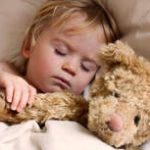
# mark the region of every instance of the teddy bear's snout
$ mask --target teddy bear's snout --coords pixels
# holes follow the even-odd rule
[[[123,128],[123,121],[121,117],[121,116],[116,113],[112,114],[109,121],[107,121],[107,124],[109,128],[110,129],[115,132],[120,132]]]

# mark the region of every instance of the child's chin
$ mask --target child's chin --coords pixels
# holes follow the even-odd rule
[[[55,85],[48,87],[41,90],[39,91],[42,93],[47,93],[48,92],[49,93],[60,92],[64,90],[64,88],[63,90],[60,86],[56,85]]]

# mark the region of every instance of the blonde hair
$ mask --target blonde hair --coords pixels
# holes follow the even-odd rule
[[[89,26],[90,25],[101,25],[104,31],[107,43],[115,41],[118,37],[119,33],[116,26],[115,22],[108,12],[105,9],[100,1],[101,0],[49,0],[47,1],[46,1],[38,12],[35,18],[34,19],[32,24],[28,30],[27,34],[25,39],[28,40],[25,42],[31,43],[35,43],[36,40],[44,28],[45,27],[49,25],[54,26],[58,26],[64,23],[70,16],[76,12],[81,12],[85,13],[87,17],[85,23],[85,25]]]
[[[102,27],[106,40],[107,43],[115,41],[119,36],[119,32],[116,24],[114,20],[110,14],[105,8],[101,0],[47,0],[42,6],[37,13],[31,25],[28,29],[25,36],[22,46],[22,50],[24,46],[29,46],[29,49],[36,41],[36,40],[45,27],[50,26],[54,26],[56,27],[61,25],[67,21],[73,14],[77,12],[78,13],[80,12],[85,14],[86,15],[86,19],[84,23],[80,27],[90,26],[92,27],[97,26]],[[12,63],[22,72],[22,70],[25,70],[26,62],[26,61],[21,55],[19,56],[13,58],[15,59],[12,59]]]

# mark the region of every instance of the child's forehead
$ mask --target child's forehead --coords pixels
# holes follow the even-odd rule
[[[57,28],[63,32],[70,34],[74,34],[84,31],[88,29],[93,29],[93,26],[88,25],[91,23],[87,20],[87,17],[85,13],[80,12],[76,12],[72,14],[66,18],[62,19],[59,18],[57,19],[58,18],[54,19],[54,20],[51,27],[54,27],[56,30]]]

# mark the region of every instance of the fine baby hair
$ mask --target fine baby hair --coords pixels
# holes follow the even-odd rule
[[[81,29],[85,28],[87,26],[97,26],[102,25],[103,30],[104,30],[107,41],[107,42],[112,41],[114,41],[117,37],[118,36],[117,27],[113,19],[108,12],[109,11],[106,11],[101,2],[96,0],[71,0],[73,1],[67,0],[48,0],[47,2],[43,4],[43,5],[37,14],[32,23],[27,33],[27,37],[26,37],[31,43],[33,42],[34,43],[42,31],[44,27],[49,26],[55,26],[55,27],[63,25],[71,16],[73,14],[77,12],[81,12],[85,13],[87,18],[85,24],[84,24],[78,27]]]
[[[103,44],[111,42],[116,39],[117,33],[115,29],[113,28],[115,24],[110,17],[109,13],[105,9],[100,1],[92,0],[85,1],[85,0],[72,1],[66,0],[55,0],[57,1],[51,0],[45,2],[39,10],[36,15],[26,33],[20,51],[20,56],[22,56],[23,64],[18,68],[21,68],[20,73],[21,79],[14,75],[11,79],[8,73],[6,78],[6,80],[2,78],[4,84],[2,85],[6,90],[6,96],[8,101],[12,103],[11,108],[13,110],[21,111],[21,110],[25,105],[33,100],[32,95],[37,92],[53,92],[60,91],[66,89],[70,90],[76,94],[82,94],[87,86],[93,79],[97,70],[101,67],[97,64],[96,57],[97,49],[99,49]],[[10,92],[7,82],[13,81],[12,89],[15,92]],[[16,66],[15,62],[9,62]],[[20,90],[14,90],[20,86]],[[3,75],[5,74],[4,71],[2,71]],[[27,83],[23,80],[25,79]]]
[[[72,15],[73,14],[77,12],[81,12],[85,14],[86,16],[86,20],[82,25],[80,24],[76,30],[72,32],[78,32],[84,29],[89,26],[93,28],[96,27],[102,27],[105,35],[106,40],[107,44],[108,42],[112,42],[114,41],[120,36],[119,31],[114,19],[111,15],[105,8],[102,2],[103,1],[95,0],[47,0],[41,7],[37,13],[31,24],[27,30],[25,36],[22,46],[22,48],[26,46],[30,47],[34,45],[41,32],[42,32],[44,28],[48,26],[53,27],[55,26],[56,28],[61,26],[62,28],[65,23]],[[12,60],[12,61],[15,65],[23,70],[22,64],[27,64],[24,62],[24,58],[22,58],[22,56],[17,57],[15,56]]]

